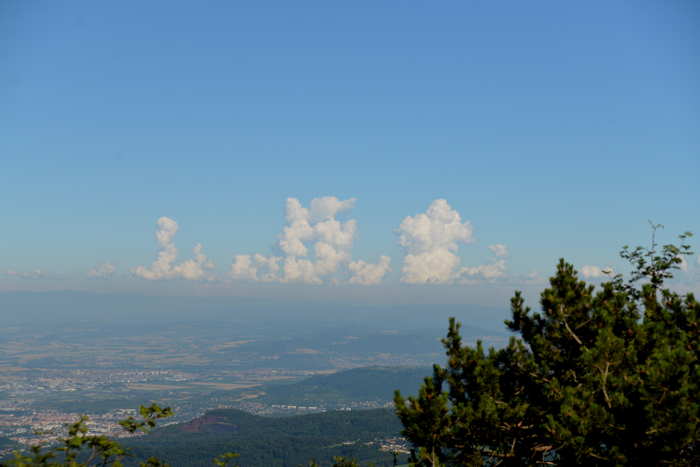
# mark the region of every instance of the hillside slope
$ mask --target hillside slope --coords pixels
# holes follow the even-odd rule
[[[291,466],[306,465],[311,458],[324,465],[330,465],[333,456],[349,456],[365,462],[374,462],[379,466],[392,465],[393,455],[379,450],[383,440],[397,436],[402,427],[392,410],[384,409],[356,411],[348,412],[342,411],[281,418],[262,417],[231,409],[211,410],[201,417],[187,423],[172,425],[159,429],[145,437],[126,442],[138,459],[142,460],[150,456],[156,456],[178,467],[210,466],[212,458],[224,452],[233,451],[241,455],[239,461],[241,466]]]

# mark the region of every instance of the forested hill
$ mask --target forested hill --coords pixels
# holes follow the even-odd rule
[[[392,409],[349,411],[338,411],[278,418],[263,417],[232,409],[221,409],[208,412],[203,416],[186,423],[166,426],[145,437],[127,442],[139,459],[155,456],[178,466],[210,466],[212,457],[231,450],[240,454],[240,466],[292,466],[305,465],[313,458],[323,465],[330,465],[333,456],[343,456],[356,458],[364,463],[374,462],[379,466],[393,464],[393,455],[379,449],[386,439],[398,436],[402,427]],[[271,384],[264,387],[265,394],[256,400],[270,404],[316,405],[334,407],[361,401],[386,402],[391,401],[394,390],[399,389],[405,394],[416,394],[424,377],[431,374],[431,369],[424,367],[369,367],[348,370],[328,375],[318,375],[289,384]]]
[[[156,456],[176,466],[211,466],[211,459],[222,453],[232,451],[240,454],[239,464],[243,466],[290,466],[307,465],[310,459],[315,459],[322,465],[330,465],[333,456],[346,456],[353,457],[363,462],[375,462],[377,466],[392,465],[393,457],[389,452],[380,451],[380,447],[388,439],[398,435],[402,427],[392,410],[386,409],[355,411],[338,411],[281,418],[262,417],[231,409],[220,409],[208,412],[204,415],[187,423],[163,427],[144,437],[130,440],[125,444],[130,447],[138,460],[143,460],[151,456]]]

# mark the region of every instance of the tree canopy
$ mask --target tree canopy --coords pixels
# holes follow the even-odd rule
[[[681,295],[665,287],[665,282],[682,263],[682,257],[691,253],[687,233],[680,236],[680,245],[657,246],[653,236],[651,247],[623,248],[621,256],[632,264],[633,270],[628,281],[618,274],[596,287],[580,280],[574,267],[561,259],[540,299],[541,313],[526,307],[521,293],[517,291],[511,301],[511,318],[504,323],[514,334],[505,348],[486,350],[480,341],[473,347],[462,344],[459,323],[451,318],[447,336],[443,341],[447,356],[447,366],[434,365],[433,375],[426,379],[417,396],[405,398],[397,391],[395,397],[396,409],[404,427],[404,434],[414,446],[414,461],[419,465],[700,465],[699,419],[700,349],[699,303],[692,294]]]

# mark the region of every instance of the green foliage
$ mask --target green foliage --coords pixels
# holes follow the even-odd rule
[[[525,465],[548,464],[573,465],[700,465],[700,437],[698,433],[700,376],[700,305],[692,294],[682,296],[662,286],[688,253],[687,233],[680,236],[681,245],[665,245],[658,251],[654,237],[650,248],[623,248],[621,256],[630,261],[634,269],[627,283],[620,274],[596,288],[580,280],[573,266],[561,260],[548,288],[541,293],[541,313],[532,313],[519,291],[511,300],[512,317],[505,325],[520,337],[512,337],[506,348],[485,350],[480,342],[473,348],[462,344],[458,323],[451,319],[444,343],[448,359],[446,368],[436,365],[417,396],[406,399],[397,391],[395,396],[396,410],[404,426],[404,433],[414,446],[413,459],[417,465]]]
[[[58,466],[81,467],[112,466],[169,467],[173,465],[213,465],[221,467],[240,467],[235,462],[241,457],[238,453],[228,452],[232,448],[240,450],[245,458],[244,465],[300,465],[313,456],[323,462],[310,461],[308,466],[357,467],[361,465],[357,458],[362,460],[362,465],[374,466],[373,459],[389,466],[391,454],[378,452],[377,447],[364,444],[379,437],[396,436],[400,429],[400,422],[390,410],[371,410],[355,412],[333,412],[276,419],[257,416],[236,410],[222,409],[208,412],[205,416],[209,421],[201,425],[198,432],[190,432],[189,424],[168,426],[152,432],[146,437],[132,438],[118,442],[104,436],[90,435],[87,427],[88,417],[84,416],[67,427],[67,436],[51,447],[33,446],[28,453],[15,452],[13,459],[0,463],[0,467]],[[119,423],[128,432],[133,433],[137,431],[150,432],[158,420],[172,415],[172,410],[154,405],[148,407],[140,406],[140,419],[130,417]]]
[[[676,245],[670,244],[664,245],[660,251],[657,250],[656,231],[664,226],[649,221],[652,231],[651,245],[649,249],[639,246],[633,249],[626,245],[622,249],[620,256],[630,262],[634,267],[630,279],[630,284],[642,279],[647,279],[652,288],[659,289],[665,280],[673,277],[673,270],[678,270],[683,261],[681,256],[692,255],[691,246],[685,242],[692,236],[692,232],[685,232],[679,236],[680,244]],[[638,291],[629,285],[626,290],[635,297],[639,298]]]
[[[333,456],[333,462],[332,467],[360,467],[360,464],[354,459],[348,459],[342,456]],[[308,462],[307,467],[320,467],[320,465],[314,460]],[[367,464],[370,465],[375,465],[373,464]]]
[[[333,458],[334,464],[333,462],[333,467],[360,467],[356,460],[352,459],[347,459],[341,456],[336,456]]]
[[[229,462],[239,457],[239,454],[230,452],[228,452],[218,456],[213,459],[213,464],[219,467],[239,467],[236,465],[230,465]]]
[[[139,467],[171,467],[170,464],[166,463],[159,459],[155,457],[150,457],[144,462],[139,463]]]
[[[157,404],[153,404],[148,407],[140,405],[139,412],[142,418],[141,420],[136,420],[135,418],[131,417],[121,421],[119,423],[127,432],[132,433],[139,431],[147,432],[156,426],[156,420],[172,416],[174,413],[170,407],[160,408]]]
[[[60,439],[57,445],[52,447],[45,447],[40,445],[32,446],[29,453],[14,451],[14,458],[1,464],[0,466],[28,467],[32,466],[62,466],[77,467],[106,466],[121,467],[123,459],[129,455],[128,451],[118,442],[103,435],[90,435],[87,423],[90,417],[82,416],[75,422],[67,426],[67,436]],[[118,422],[129,434],[138,431],[147,432],[156,426],[156,420],[172,416],[173,412],[169,407],[161,408],[156,403],[149,406],[140,406],[139,411],[142,418],[138,420],[132,417]],[[141,463],[140,467],[169,467],[169,465],[153,457]]]
[[[401,423],[391,409],[382,409],[351,411],[337,411],[288,417],[264,417],[233,409],[217,409],[208,412],[201,417],[185,424],[174,424],[156,430],[146,437],[134,438],[124,441],[137,460],[155,456],[175,465],[196,467],[209,465],[209,459],[223,452],[232,451],[241,455],[236,461],[246,467],[295,466],[308,465],[310,459],[315,459],[318,466],[331,467],[335,456],[354,460],[364,466],[374,462],[380,466],[392,466],[393,457],[391,453],[381,452],[376,444],[367,444],[375,440],[397,436],[401,429]]]

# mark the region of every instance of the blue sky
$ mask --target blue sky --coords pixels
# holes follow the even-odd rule
[[[199,293],[333,294],[353,277],[350,262],[379,266],[381,255],[390,257],[390,267],[372,287],[353,287],[353,295],[381,296],[386,290],[431,297],[463,293],[465,301],[498,302],[507,290],[527,286],[550,274],[557,259],[564,256],[578,266],[621,268],[616,256],[620,246],[649,240],[648,218],[665,225],[662,242],[687,229],[700,234],[700,6],[694,1],[674,1],[506,2],[205,2],[3,2],[0,6],[0,208],[4,219],[0,233],[0,290],[92,290]],[[310,213],[309,256],[291,255],[280,246],[288,197],[298,199],[303,209],[322,196],[355,201],[323,221]],[[468,234],[423,245],[418,231],[399,228],[407,217],[415,219],[442,198]],[[157,279],[133,273],[138,266],[151,267],[160,247],[153,235],[162,216],[177,222],[177,256]],[[341,227],[352,218],[357,222],[350,244],[325,239],[341,258],[322,274],[313,250],[323,239],[313,222],[338,221]],[[264,284],[246,268],[231,276],[234,254],[279,258],[280,272]],[[214,267],[186,279],[177,267],[193,257],[192,248],[197,242]],[[307,259],[316,271],[293,279],[284,270],[288,258]],[[683,281],[697,289],[699,263],[692,257]],[[406,272],[406,255],[420,256],[421,277]],[[88,277],[88,271],[106,262],[109,266],[101,280]],[[487,247],[505,244],[507,252],[498,257]]]

